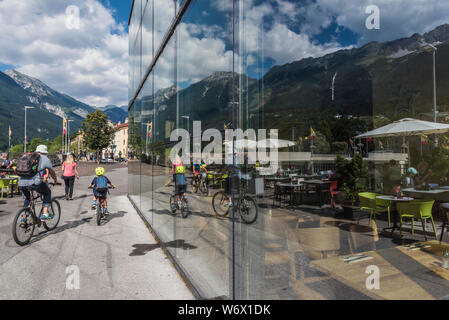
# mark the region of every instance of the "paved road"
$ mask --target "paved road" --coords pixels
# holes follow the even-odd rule
[[[111,191],[109,207],[112,216],[101,226],[97,226],[94,217],[94,211],[90,211],[91,193],[87,188],[92,177],[83,177],[75,183],[74,201],[60,200],[63,210],[62,217],[57,229],[51,232],[45,232],[43,228],[35,230],[35,235],[31,244],[25,247],[18,247],[12,238],[11,227],[14,214],[22,200],[18,197],[8,200],[7,204],[0,204],[0,299],[194,299],[193,295],[162,251],[126,197],[127,187],[127,168],[120,168],[106,174],[118,188]],[[76,282],[72,280],[79,269],[79,289],[72,289]],[[55,196],[64,194],[62,186],[56,186],[53,192]]]

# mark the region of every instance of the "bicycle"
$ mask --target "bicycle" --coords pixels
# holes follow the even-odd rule
[[[30,241],[34,232],[35,226],[41,227],[43,225],[47,231],[51,231],[55,229],[60,221],[61,209],[59,202],[54,197],[51,201],[51,204],[48,212],[51,218],[50,220],[42,221],[41,218],[43,211],[42,207],[38,217],[36,213],[36,205],[41,202],[43,202],[43,196],[38,194],[35,190],[29,189],[30,193],[30,202],[29,206],[18,210],[13,221],[12,231],[14,240],[18,245],[23,246],[27,245]],[[20,238],[21,232],[25,235],[23,240]],[[57,184],[54,183],[49,183],[49,187]]]
[[[199,188],[202,193],[207,195],[208,193],[208,188],[207,173],[203,172],[199,180],[200,185]]]
[[[246,184],[243,179],[240,185],[240,193],[236,208],[238,211],[241,218],[246,224],[250,224],[256,221],[258,214],[258,210],[257,205],[255,201],[251,196],[247,195]],[[228,194],[223,191],[219,191],[213,196],[212,203],[213,209],[216,214],[221,217],[226,217],[229,213],[229,208],[230,198]]]
[[[170,209],[173,214],[175,214],[177,210],[181,210],[181,215],[183,218],[187,218],[189,211],[188,207],[188,203],[186,197],[178,194],[172,194],[170,198]]]
[[[197,192],[200,188],[201,184],[201,180],[199,174],[192,176],[192,184],[191,182],[192,187],[192,191],[193,193],[197,193]]]
[[[101,224],[101,220],[105,217],[106,217],[104,203],[105,198],[103,198],[97,197],[98,201],[95,208],[96,212],[96,221],[98,226],[102,225]],[[111,186],[108,186],[108,192],[109,194],[109,189],[113,189],[112,188]],[[89,187],[88,189],[93,189],[93,187]]]

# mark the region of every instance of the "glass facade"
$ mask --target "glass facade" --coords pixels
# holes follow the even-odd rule
[[[449,67],[449,20],[444,13],[449,6],[446,0],[369,1],[209,0],[135,0],[131,14],[129,32],[129,197],[151,226],[165,249],[201,298],[208,299],[446,299],[449,294],[449,245],[445,224],[449,207],[449,104],[447,71]],[[175,167],[180,161],[186,168],[187,217],[171,201],[175,198]],[[203,160],[206,166],[196,166]]]

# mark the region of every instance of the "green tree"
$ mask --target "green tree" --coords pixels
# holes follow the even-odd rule
[[[11,147],[11,150],[10,155],[11,153],[11,158],[13,157],[17,157],[21,154],[22,154],[24,149],[24,145],[22,144],[18,145],[15,145]]]
[[[109,146],[113,140],[114,136],[114,132],[113,128],[108,125],[108,119],[107,115],[102,112],[98,110],[94,112],[89,114],[88,114],[86,118],[82,123],[81,129],[83,133],[84,137],[84,143],[89,149],[93,150],[97,153],[98,157],[98,161],[100,161],[100,152]]]
[[[33,138],[31,142],[28,144],[27,145],[27,152],[34,152],[36,150],[37,146],[42,145],[47,145],[48,148],[48,142],[40,138]]]

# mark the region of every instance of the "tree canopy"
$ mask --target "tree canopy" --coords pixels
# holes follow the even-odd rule
[[[113,140],[114,136],[114,132],[113,128],[108,125],[108,116],[101,111],[97,110],[95,112],[88,114],[85,120],[83,121],[81,129],[83,134],[84,143],[89,149],[94,150],[98,153],[103,149],[107,148]]]

